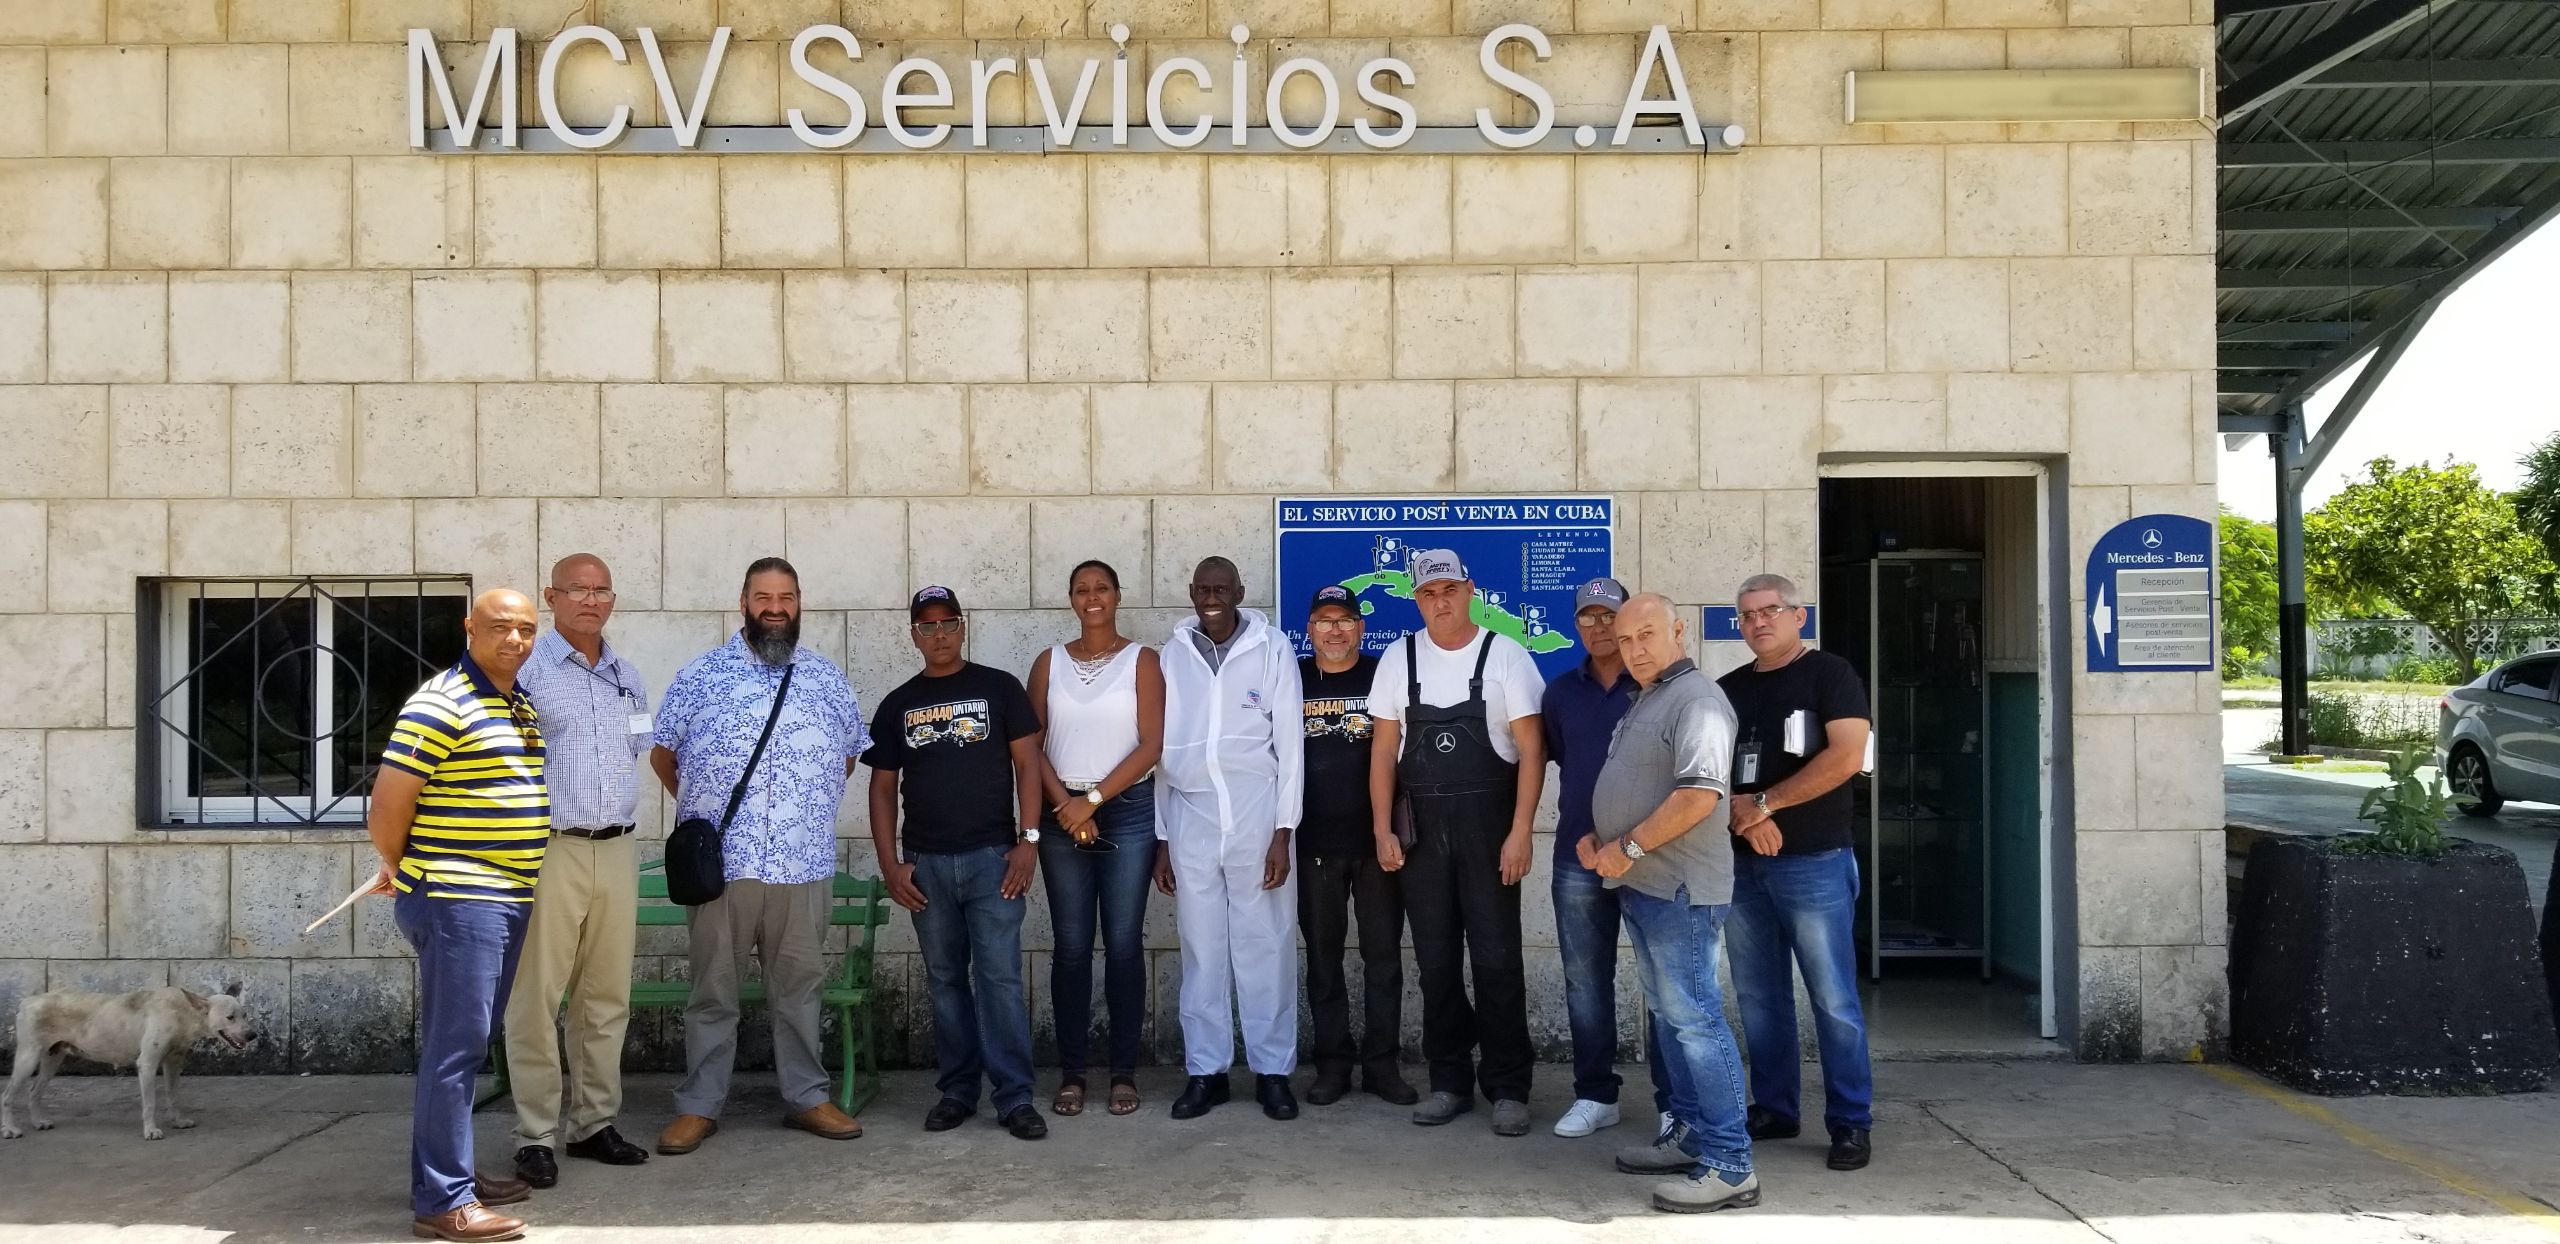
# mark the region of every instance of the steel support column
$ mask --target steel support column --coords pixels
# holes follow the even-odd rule
[[[2269,437],[2275,473],[2276,497],[2277,572],[2279,592],[2278,638],[2280,691],[2280,753],[2289,756],[2308,754],[2309,741],[2307,706],[2308,656],[2307,596],[2305,577],[2302,494],[2307,475],[2300,467],[2303,449],[2303,412],[2299,403],[2292,403],[2279,412],[2279,428]]]

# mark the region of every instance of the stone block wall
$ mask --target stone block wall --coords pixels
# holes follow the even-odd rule
[[[405,949],[382,910],[304,938],[299,927],[345,892],[368,850],[347,830],[138,830],[133,802],[136,577],[459,574],[528,587],[557,555],[591,549],[612,562],[623,599],[613,635],[657,684],[726,632],[743,563],[780,552],[805,571],[810,635],[874,698],[913,668],[898,608],[914,585],[952,583],[972,607],[974,656],[1015,670],[1066,633],[1064,570],[1087,555],[1116,563],[1141,634],[1169,630],[1197,557],[1234,556],[1256,607],[1272,606],[1271,496],[1285,492],[1586,490],[1617,499],[1622,576],[1698,605],[1763,569],[1815,579],[1817,466],[1827,459],[1906,455],[2033,457],[2067,469],[2070,552],[2131,512],[2213,513],[2213,138],[2199,125],[1846,126],[1838,118],[1848,69],[2210,64],[2210,0],[1565,0],[1326,1],[800,0],[28,0],[0,5],[0,638],[17,677],[0,710],[0,993],[242,977],[275,1038],[243,1067],[400,1068],[414,1002]],[[1556,91],[1561,122],[1612,122],[1647,26],[1668,23],[1701,113],[1749,135],[1739,155],[423,155],[405,150],[404,32],[427,27],[469,66],[493,27],[523,30],[526,70],[568,20],[654,25],[688,82],[716,24],[735,30],[708,123],[779,126],[785,108],[832,109],[784,70],[785,39],[810,22],[843,21],[864,37],[874,79],[896,56],[1107,55],[1111,22],[1133,26],[1132,61],[1195,54],[1225,73],[1229,23],[1250,23],[1249,74],[1296,54],[1345,65],[1390,52],[1414,63],[1423,125],[1524,117],[1474,69],[1482,33],[1512,19],[1541,25],[1556,52],[1528,70]],[[2071,678],[2082,1054],[2169,1057],[2213,1038],[2221,1012],[2220,817],[2213,676]],[[631,104],[637,126],[662,123],[644,68],[575,58],[562,99],[579,125]],[[1525,898],[1541,1042],[1563,1049],[1543,847]],[[921,977],[902,921],[880,964],[900,1042],[922,1055]],[[1178,970],[1167,904],[1149,920],[1162,1017]],[[1037,120],[1018,77],[989,98],[990,123]],[[1045,917],[1034,904],[1033,999],[1046,1024]],[[640,974],[680,974],[678,948],[644,938]],[[846,808],[850,863],[869,866],[861,807]],[[663,1054],[672,1032],[643,1023],[634,1045]]]

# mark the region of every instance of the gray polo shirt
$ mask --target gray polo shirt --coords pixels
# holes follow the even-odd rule
[[[1640,692],[1616,728],[1593,797],[1594,839],[1607,849],[1655,812],[1675,789],[1696,788],[1728,795],[1737,718],[1723,690],[1685,658]],[[1684,885],[1691,905],[1723,905],[1731,902],[1734,870],[1729,825],[1729,799],[1720,798],[1707,819],[1638,860],[1623,877],[1606,881],[1608,887],[1629,886],[1657,899],[1674,900]]]

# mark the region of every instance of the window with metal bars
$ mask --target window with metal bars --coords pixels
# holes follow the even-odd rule
[[[463,655],[470,583],[460,576],[265,580],[143,580],[138,605],[137,809],[144,825],[175,829],[204,826],[274,825],[282,828],[363,824],[371,781],[392,725],[413,690]]]

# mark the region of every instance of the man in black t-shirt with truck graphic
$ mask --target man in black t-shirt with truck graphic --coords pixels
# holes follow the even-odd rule
[[[1811,999],[1824,1082],[1830,1169],[1856,1171],[1869,1163],[1872,1089],[1869,1055],[1857,985],[1854,919],[1860,883],[1849,780],[1864,767],[1871,724],[1867,696],[1847,660],[1806,646],[1801,636],[1806,617],[1796,583],[1780,574],[1760,574],[1743,581],[1736,598],[1740,627],[1755,660],[1718,679],[1737,716],[1731,827],[1736,868],[1732,908],[1727,926],[1729,960],[1746,1038],[1751,1095],[1745,1126],[1754,1141],[1792,1138],[1800,1133],[1800,1050],[1794,1005],[1793,968],[1800,966]]]
[[[1311,1105],[1331,1105],[1350,1091],[1354,1065],[1360,1069],[1363,1089],[1397,1105],[1413,1105],[1420,1097],[1400,1072],[1403,908],[1399,878],[1380,867],[1374,845],[1369,777],[1373,728],[1368,701],[1379,658],[1361,650],[1365,627],[1358,600],[1343,586],[1319,588],[1309,606],[1308,633],[1315,653],[1300,660],[1305,779],[1303,813],[1297,836],[1299,919],[1307,950],[1307,989],[1317,1073],[1305,1097]],[[1356,913],[1359,947],[1364,966],[1362,1030],[1355,1044],[1344,967],[1347,914]]]
[[[925,668],[882,700],[870,728],[874,743],[860,759],[873,769],[869,806],[880,870],[893,900],[911,912],[928,975],[941,1096],[923,1120],[926,1131],[949,1131],[975,1112],[982,1080],[988,1082],[997,1119],[1018,1139],[1044,1138],[1047,1126],[1032,1104],[1031,1041],[1021,965],[1021,931],[1039,838],[1040,722],[1021,683],[1012,674],[965,661],[966,621],[951,589],[935,586],[917,591],[910,604],[911,633]]]

